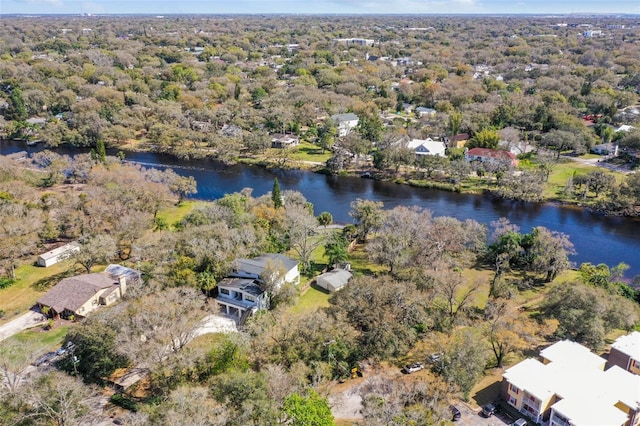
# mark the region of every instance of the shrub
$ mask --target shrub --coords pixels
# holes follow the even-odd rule
[[[16,281],[15,279],[7,278],[0,278],[0,289],[7,288],[14,284]]]

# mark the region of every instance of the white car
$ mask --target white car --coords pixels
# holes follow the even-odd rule
[[[415,363],[409,364],[403,367],[402,370],[403,373],[408,374],[416,372],[421,370],[424,369],[424,365],[421,363],[417,362]]]

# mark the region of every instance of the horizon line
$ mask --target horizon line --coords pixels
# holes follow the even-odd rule
[[[418,16],[492,16],[496,17],[505,16],[531,16],[542,17],[575,16],[640,17],[640,12],[569,12],[559,13],[547,12],[525,13],[506,13],[484,12],[466,13],[462,12],[458,13],[454,12],[442,13],[369,13],[365,12],[359,13],[329,13],[277,12],[225,12],[221,13],[201,12],[165,13],[141,12],[119,13],[7,13],[0,12],[0,16],[30,17],[51,16],[94,17],[127,16],[149,16],[156,17],[179,16],[337,16],[335,17],[343,16],[347,17],[354,16],[405,16],[409,17]]]

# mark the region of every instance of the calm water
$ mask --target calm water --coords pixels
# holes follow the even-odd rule
[[[223,194],[236,192],[248,187],[253,189],[253,195],[258,196],[268,193],[272,188],[274,176],[279,178],[281,188],[300,191],[315,207],[316,214],[326,210],[333,215],[335,222],[350,223],[351,219],[348,214],[351,202],[357,198],[382,201],[387,209],[400,205],[414,205],[432,210],[434,216],[451,216],[462,220],[470,218],[486,224],[503,216],[519,226],[524,233],[537,225],[568,234],[578,253],[571,259],[578,264],[583,262],[604,263],[611,266],[623,261],[631,266],[627,274],[631,277],[640,274],[640,221],[627,218],[607,217],[592,214],[584,210],[548,204],[534,204],[495,200],[489,197],[418,188],[360,178],[328,176],[301,171],[281,171],[241,165],[227,166],[209,160],[184,161],[151,153],[128,152],[126,159],[146,166],[159,168],[170,167],[178,174],[195,177],[199,191],[194,198],[209,200],[220,198]],[[0,154],[8,154],[19,151],[36,152],[40,147],[25,147],[22,143],[4,142],[0,144]],[[61,153],[72,153],[66,149],[57,149]]]

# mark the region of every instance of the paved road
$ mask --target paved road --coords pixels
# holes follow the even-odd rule
[[[30,328],[42,325],[46,323],[46,318],[40,313],[31,310],[1,326],[0,327],[0,342],[20,332]]]

